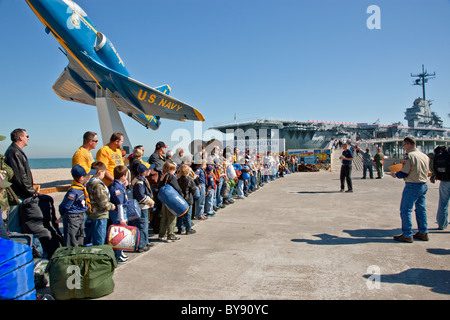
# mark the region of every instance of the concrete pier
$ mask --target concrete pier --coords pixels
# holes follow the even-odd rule
[[[114,276],[116,287],[113,293],[101,299],[154,300],[249,300],[352,299],[388,300],[403,299],[448,300],[450,296],[450,230],[438,230],[435,221],[438,198],[438,184],[429,184],[427,199],[428,219],[430,242],[415,241],[411,244],[394,242],[393,236],[401,233],[400,226],[399,205],[404,182],[386,175],[382,180],[361,179],[361,172],[353,171],[354,193],[339,193],[339,171],[313,173],[295,173],[271,182],[245,199],[218,211],[217,215],[204,221],[195,221],[196,235],[181,235],[181,241],[173,243],[157,243],[157,235],[151,235],[156,245],[146,253],[128,253],[129,261],[116,269]]]

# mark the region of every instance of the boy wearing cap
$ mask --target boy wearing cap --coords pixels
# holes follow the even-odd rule
[[[133,198],[137,200],[139,204],[141,211],[141,217],[138,219],[132,221],[128,224],[138,227],[140,230],[140,238],[138,252],[143,252],[147,251],[150,247],[148,240],[149,214],[149,209],[154,207],[154,203],[153,198],[153,194],[149,183],[147,177],[150,173],[150,170],[154,168],[154,164],[147,166],[141,163],[137,167],[138,175],[135,180],[133,187]]]
[[[101,245],[105,244],[107,232],[109,213],[109,211],[115,209],[115,205],[110,200],[109,190],[102,180],[104,177],[107,169],[105,163],[98,161],[92,163],[91,169],[96,170],[96,174],[87,182],[86,187],[90,198],[91,206],[91,210],[87,213],[89,222],[89,229],[86,225],[86,232],[90,241],[94,245]]]
[[[63,245],[69,247],[75,247],[83,244],[85,235],[84,231],[85,219],[85,214],[90,208],[90,200],[85,185],[88,176],[96,174],[96,170],[92,170],[88,173],[81,165],[75,165],[71,171],[73,179],[74,179],[70,188],[67,192],[63,200],[59,206],[59,211],[63,221]]]

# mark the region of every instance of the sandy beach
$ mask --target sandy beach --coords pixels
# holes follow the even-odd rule
[[[59,169],[32,169],[33,180],[35,185],[40,185],[41,189],[44,188],[49,188],[59,186],[66,186],[72,183],[71,169],[67,168],[61,168]]]

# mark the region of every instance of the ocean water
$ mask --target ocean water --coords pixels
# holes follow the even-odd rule
[[[31,169],[46,169],[65,168],[71,168],[72,160],[72,158],[35,158],[33,159],[28,159],[29,163]]]

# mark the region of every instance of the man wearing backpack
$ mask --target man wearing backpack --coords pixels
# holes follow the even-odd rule
[[[448,210],[450,195],[450,148],[446,148],[445,146],[437,146],[434,151],[434,156],[432,164],[433,174],[435,177],[435,179],[440,181],[439,192],[439,202],[436,219],[437,219],[438,227],[439,230],[443,230],[447,228],[448,224]]]

